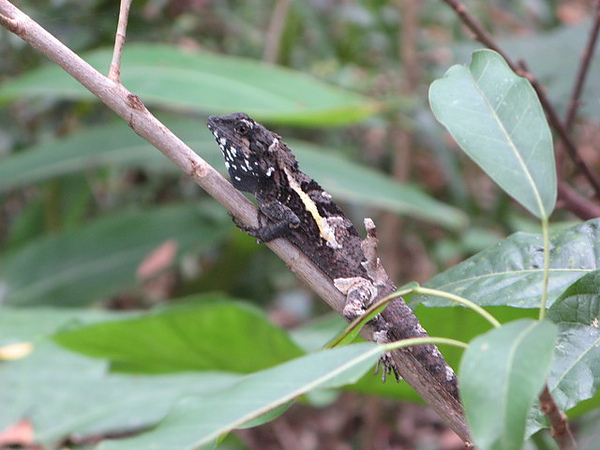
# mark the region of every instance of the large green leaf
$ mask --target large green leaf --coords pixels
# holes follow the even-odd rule
[[[523,308],[539,308],[542,289],[543,269],[543,245],[541,235],[526,233],[516,233],[492,247],[479,253],[457,265],[441,273],[428,282],[426,286],[450,292],[467,298],[481,305],[507,305]],[[584,223],[553,233],[550,238],[550,260],[548,296],[548,306],[552,305],[570,285],[583,276],[600,268],[600,219],[593,219]],[[451,304],[447,301],[425,296],[414,296],[415,301],[425,301],[427,306],[447,306]]]
[[[130,211],[103,218],[76,229],[68,229],[58,234],[38,239],[0,260],[0,279],[4,285],[4,303],[14,305],[51,304],[57,306],[68,306],[89,304],[121,290],[136,286],[136,268],[150,252],[169,239],[176,241],[180,252],[190,246],[209,246],[224,235],[231,225],[226,215],[211,204],[202,205],[173,205],[146,211]]]
[[[584,400],[590,399],[597,394],[600,381],[600,331],[598,327],[598,320],[600,304],[600,271],[596,270],[582,277],[567,288],[548,310],[547,317],[559,324],[559,335],[556,348],[555,360],[548,378],[548,383],[555,400],[561,410],[569,410]],[[546,426],[546,420],[540,410],[535,408],[532,419],[529,432],[533,432],[542,427]],[[594,407],[594,402],[586,408]]]
[[[518,76],[511,70],[501,56],[490,50],[475,51],[470,67],[454,66],[448,70],[444,78],[437,80],[431,85],[429,97],[432,109],[436,117],[448,130],[461,147],[496,183],[537,217],[548,217],[554,208],[556,197],[556,174],[551,134],[541,106],[534,90],[526,79]]]
[[[541,390],[551,364],[557,332],[556,326],[549,321],[539,322],[528,319],[522,319],[502,326],[474,339],[465,353],[460,365],[459,374],[462,401],[475,444],[480,448],[490,450],[502,449],[509,450],[521,448],[525,434],[526,420],[529,411]]]
[[[75,434],[81,437],[95,436],[144,428],[155,424],[164,417],[176,401],[182,397],[197,394],[206,394],[233,385],[239,376],[232,374],[215,372],[159,375],[126,375],[108,373],[106,361],[96,360],[72,353],[45,339],[45,336],[73,323],[88,323],[111,317],[130,316],[131,313],[109,314],[105,312],[61,309],[57,310],[42,308],[30,309],[3,307],[0,316],[0,346],[17,342],[34,342],[34,352],[19,360],[1,362],[0,367],[0,405],[0,431],[25,418],[32,422],[36,442],[53,448],[53,444]]]
[[[101,166],[136,167],[179,173],[178,169],[161,154],[136,135],[123,122],[87,129],[63,139],[32,148],[4,159],[0,165],[0,190],[10,189],[49,178]],[[316,179],[337,198],[365,205],[383,208],[398,213],[416,217],[456,229],[463,226],[466,220],[463,213],[432,198],[413,186],[400,184],[378,172],[351,162],[329,150],[294,141],[292,146],[299,159],[302,169]],[[224,171],[224,166],[221,154],[212,136],[200,121],[176,120],[169,127],[212,165]]]
[[[595,326],[588,326],[575,323],[560,323],[555,356],[548,378],[548,385],[558,407],[563,411],[569,410],[584,400],[591,398],[597,393],[600,382],[600,330]],[[547,427],[547,421],[537,406],[532,413],[528,429],[528,433],[533,433],[543,427]]]
[[[378,107],[375,103],[359,95],[328,85],[301,73],[252,60],[200,52],[196,53],[165,45],[130,44],[125,47],[121,71],[121,83],[149,105],[159,105],[174,109],[194,112],[227,113],[235,111],[244,111],[260,120],[299,125],[323,126],[348,123],[361,120],[375,112]],[[52,97],[76,100],[89,100],[95,97],[57,66],[52,65],[35,70],[3,84],[0,90],[0,102],[25,97]],[[105,48],[83,55],[84,59],[102,73],[108,70],[112,54],[112,48]]]
[[[99,323],[60,333],[53,339],[68,348],[90,356],[108,359],[112,364],[112,368],[120,371],[146,373],[156,373],[190,371],[209,371],[250,372],[260,370],[304,354],[291,340],[288,335],[268,321],[262,313],[248,306],[230,302],[213,294],[194,299],[193,303],[171,308],[141,317]]]
[[[194,449],[213,442],[224,433],[234,429],[276,407],[284,404],[303,394],[315,389],[331,388],[354,382],[373,365],[382,353],[382,348],[369,343],[363,343],[322,351],[296,359],[272,368],[244,376],[235,386],[220,390],[216,390],[210,395],[195,396],[181,400],[163,421],[153,430],[133,438],[116,441],[107,441],[98,448],[106,450],[152,448],[163,449]]]

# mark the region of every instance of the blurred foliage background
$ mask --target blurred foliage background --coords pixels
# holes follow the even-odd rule
[[[378,225],[384,264],[399,285],[412,280],[422,282],[515,231],[538,231],[538,225],[459,151],[428,110],[427,86],[452,64],[467,63],[475,44],[465,32],[454,12],[442,2],[363,0],[260,1],[150,0],[133,2],[122,70],[123,85],[142,98],[150,110],[205,159],[224,172],[220,153],[205,125],[207,115],[244,110],[283,136],[297,154],[302,168],[329,190],[361,229],[362,217],[373,217]],[[303,349],[321,346],[343,325],[287,269],[270,251],[236,229],[224,210],[106,108],[20,39],[3,29],[0,33],[0,322],[0,346],[23,340],[43,339],[62,329],[113,318],[116,310],[141,311],[191,299],[202,306],[206,298],[239,299],[259,306],[277,326],[294,329],[292,336]],[[523,58],[546,87],[559,112],[564,115],[579,57],[588,32],[593,1],[496,0],[465,3],[514,59]],[[23,1],[19,6],[69,47],[107,74],[118,13],[118,1]],[[600,77],[598,63],[593,62],[575,137],[595,170],[600,164],[594,145],[598,140]],[[72,370],[64,349],[46,342],[36,350],[39,360],[0,375],[22,393],[22,370],[32,375],[39,386]],[[419,317],[431,334],[466,339],[482,331],[484,325],[459,311],[419,309]],[[43,412],[34,413],[36,431],[50,441],[120,430],[117,419],[106,426],[92,421],[50,431]],[[32,408],[38,412],[39,396],[33,395],[10,411],[0,413],[0,429],[16,422]],[[408,389],[376,384],[370,378],[360,390],[411,399]],[[553,217],[555,221],[575,220],[574,216],[559,208]],[[136,422],[141,428],[157,421],[160,411]],[[574,175],[569,181],[585,195],[587,187]],[[14,400],[13,393],[1,388],[2,405]],[[247,445],[266,436],[241,434]],[[449,350],[446,356],[455,363],[461,352]],[[405,430],[404,441],[424,439]],[[511,317],[515,312],[498,308],[497,315]],[[355,405],[357,397],[344,397],[339,402]],[[347,439],[339,429],[330,439]]]

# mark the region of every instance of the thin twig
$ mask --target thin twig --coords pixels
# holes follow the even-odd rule
[[[263,57],[263,61],[268,63],[273,64],[277,61],[280,49],[282,35],[287,15],[291,4],[291,0],[280,0],[276,3],[265,38],[265,43]]]
[[[7,0],[0,0],[0,23],[57,64],[81,83],[111,109],[124,119],[135,132],[152,144],[234,215],[240,222],[250,226],[257,226],[257,208],[191,149],[180,140],[148,111],[140,98],[118,83],[102,75],[34,21]],[[471,441],[460,403],[448,392],[439,388],[435,378],[414,356],[410,350],[392,352],[395,365],[403,370],[401,375],[407,382],[444,420],[464,441]],[[299,278],[303,280],[333,309],[341,314],[345,304],[345,298],[328,277],[322,272],[296,247],[285,239],[277,239],[267,244],[288,266]],[[372,331],[364,327],[363,338],[372,339]]]
[[[549,122],[563,143],[569,155],[578,168],[588,181],[594,190],[596,197],[600,199],[600,181],[584,160],[574,143],[559,116],[546,94],[544,89],[533,75],[524,61],[520,59],[519,64],[522,69],[519,73],[523,76],[527,78],[538,95],[541,104],[546,113]]]
[[[505,60],[511,69],[516,72],[518,68],[516,65],[497,43],[494,39],[468,10],[467,7],[458,0],[442,0],[446,3],[455,11],[462,21],[474,35],[476,39],[488,48],[493,50],[500,54]]]
[[[132,0],[121,0],[118,23],[115,39],[115,43],[113,52],[113,56],[110,67],[108,78],[116,82],[120,82],[120,74],[121,60],[126,38],[126,32],[130,8]]]
[[[595,218],[600,217],[600,206],[599,206],[588,198],[582,195],[576,191],[565,182],[559,181],[558,184],[558,200],[563,203],[563,207],[571,212],[575,215],[583,220],[589,220]]]
[[[576,79],[571,96],[568,110],[565,118],[564,125],[566,130],[570,131],[576,116],[577,110],[580,104],[580,98],[589,69],[591,60],[594,53],[600,30],[600,0],[597,0],[595,8],[594,20],[588,39],[586,46],[582,55]]]
[[[518,74],[527,78],[536,92],[543,108],[546,113],[548,120],[567,149],[570,156],[586,178],[594,190],[597,198],[600,198],[600,181],[582,158],[560,118],[547,96],[544,89],[523,61],[519,61],[518,65],[509,57],[476,19],[471,15],[466,7],[459,0],[442,0],[454,9],[463,22],[474,34],[476,39],[487,47],[499,53],[505,60],[511,69]]]
[[[581,103],[580,99],[590,67],[590,63],[594,52],[597,41],[600,28],[600,0],[597,0],[595,9],[594,20],[588,37],[588,41],[581,57],[579,66],[573,87],[564,121],[565,129],[570,133],[577,115],[577,111]],[[571,152],[567,152],[564,144],[557,146],[556,156],[557,168],[557,172],[559,176],[563,174],[565,169],[564,167],[565,153],[568,153],[571,157]]]
[[[559,446],[560,450],[569,450],[577,448],[577,445],[569,426],[566,415],[558,408],[550,391],[547,384],[546,384],[539,396],[540,408],[548,420],[550,424],[551,435]]]

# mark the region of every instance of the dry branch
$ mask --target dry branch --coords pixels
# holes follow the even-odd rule
[[[66,71],[127,122],[134,131],[158,149],[235,216],[241,223],[256,227],[257,212],[255,206],[249,201],[217,172],[151,114],[138,96],[132,93],[119,83],[98,72],[29,17],[6,0],[0,0],[0,24],[23,39]],[[393,352],[392,356],[397,366],[403,370],[401,374],[406,381],[442,418],[465,442],[470,440],[461,405],[451,394],[440,389],[433,378],[408,350]],[[299,278],[303,280],[325,301],[340,314],[345,304],[345,298],[316,266],[292,244],[281,238],[267,244],[290,268]],[[371,331],[365,329],[363,336],[370,339]]]

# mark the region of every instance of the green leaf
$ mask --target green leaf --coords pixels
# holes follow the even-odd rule
[[[454,66],[448,70],[444,78],[435,81],[431,86],[429,96],[432,109],[438,121],[443,124],[465,152],[504,190],[533,214],[540,218],[549,216],[554,208],[557,194],[555,166],[551,134],[541,106],[534,90],[526,79],[518,76],[511,70],[500,55],[490,50],[475,51],[470,67]]]
[[[553,364],[548,377],[548,385],[558,407],[563,411],[569,410],[584,400],[591,398],[597,393],[600,381],[600,331],[597,327],[571,323],[560,323],[559,328],[559,333],[556,345],[556,352]],[[533,413],[528,429],[528,435],[540,429],[548,427],[547,420],[537,406]]]
[[[482,306],[495,305],[508,305],[521,308],[536,308],[540,306],[543,272],[543,244],[541,235],[519,232],[438,275],[424,285],[462,296]],[[550,240],[550,261],[548,299],[548,306],[552,305],[572,283],[600,267],[600,219],[593,219],[581,224],[552,233]],[[418,295],[413,300],[423,302],[428,306],[451,306],[450,302],[426,296]]]
[[[136,285],[136,268],[150,252],[169,239],[174,240],[177,244],[179,252],[191,246],[208,247],[224,236],[230,226],[228,218],[220,209],[216,210],[212,204],[207,203],[200,207],[196,205],[173,205],[146,211],[130,211],[97,220],[77,229],[70,229],[57,234],[39,239],[0,260],[0,280],[4,285],[4,303],[17,306],[48,304],[59,306],[85,305],[101,299],[123,289],[131,288]]]
[[[140,317],[95,324],[57,334],[53,339],[65,347],[89,356],[108,359],[113,369],[126,372],[147,373],[160,373],[190,371],[222,371],[247,373],[269,367],[304,354],[292,341],[288,335],[268,321],[266,317],[256,309],[239,303],[225,302],[225,298],[211,294],[191,299],[193,303],[174,307]]]
[[[584,276],[568,287],[565,291],[556,301],[548,311],[548,318],[556,322],[567,322],[593,326],[598,328],[598,318],[600,315],[600,270],[596,270]]]
[[[102,167],[136,168],[140,167],[177,173],[178,169],[161,153],[133,132],[125,123],[118,123],[88,128],[64,138],[31,147],[24,151],[7,156],[0,160],[0,191],[5,191],[26,186],[30,184],[65,175]],[[207,145],[208,139],[205,135],[203,145]],[[193,145],[197,142],[193,141],[189,145]],[[214,162],[219,161],[214,157]]]
[[[245,376],[235,386],[214,392],[210,395],[191,397],[181,400],[165,419],[152,431],[130,439],[103,442],[99,448],[103,450],[115,450],[149,448],[163,448],[192,449],[211,443],[223,434],[268,411],[312,390],[338,387],[353,382],[374,364],[383,352],[383,348],[369,343],[363,343],[322,351],[296,359],[275,367]]]
[[[41,145],[3,159],[0,165],[0,190],[12,189],[53,177],[98,167],[141,167],[151,170],[178,174],[180,170],[155,149],[136,135],[123,122],[87,129],[61,140]],[[464,226],[466,219],[463,213],[430,197],[414,186],[398,183],[389,177],[370,169],[351,162],[327,149],[295,141],[292,146],[301,164],[302,170],[311,175],[337,198],[364,205],[378,207],[390,211],[415,217],[456,229]],[[224,171],[222,156],[212,136],[204,126],[199,126],[198,121],[178,120],[170,124],[170,128],[213,166]]]
[[[57,442],[75,434],[83,438],[145,428],[153,425],[163,418],[175,403],[182,397],[197,394],[208,394],[234,384],[240,375],[214,372],[160,375],[128,375],[108,373],[106,362],[92,359],[70,352],[45,339],[46,335],[73,323],[87,323],[106,319],[110,317],[131,316],[131,313],[110,313],[95,311],[38,308],[32,309],[15,309],[4,306],[0,313],[0,345],[23,341],[34,341],[34,352],[24,358],[0,363],[0,405],[0,429],[4,429],[26,417],[32,421],[36,443],[46,444],[45,448],[54,448]]]
[[[24,308],[15,308],[3,305],[0,311],[0,346],[7,345],[14,342],[43,340],[46,336],[54,333],[66,324],[78,323],[80,325],[106,320],[116,317],[126,317],[138,314],[133,312],[117,313],[100,310],[89,310],[85,311],[78,309],[41,307],[32,309]]]
[[[361,96],[324,83],[301,73],[252,60],[201,52],[195,53],[173,46],[159,45],[129,44],[124,51],[121,72],[121,83],[137,95],[148,105],[161,106],[181,111],[209,113],[227,113],[243,111],[261,121],[299,125],[324,126],[347,124],[359,121],[373,114],[379,107],[376,103]],[[96,98],[56,65],[50,65],[26,74],[16,79],[4,82],[0,90],[0,101],[9,101],[26,97],[51,97],[74,100],[91,100]],[[82,58],[102,73],[107,71],[111,62],[112,47],[85,53]]]
[[[474,339],[465,353],[459,369],[459,376],[462,401],[475,444],[484,449],[504,449],[509,450],[521,448],[524,438],[527,415],[542,388],[551,364],[557,332],[556,326],[549,321],[539,322],[527,319],[522,319],[502,326]]]

